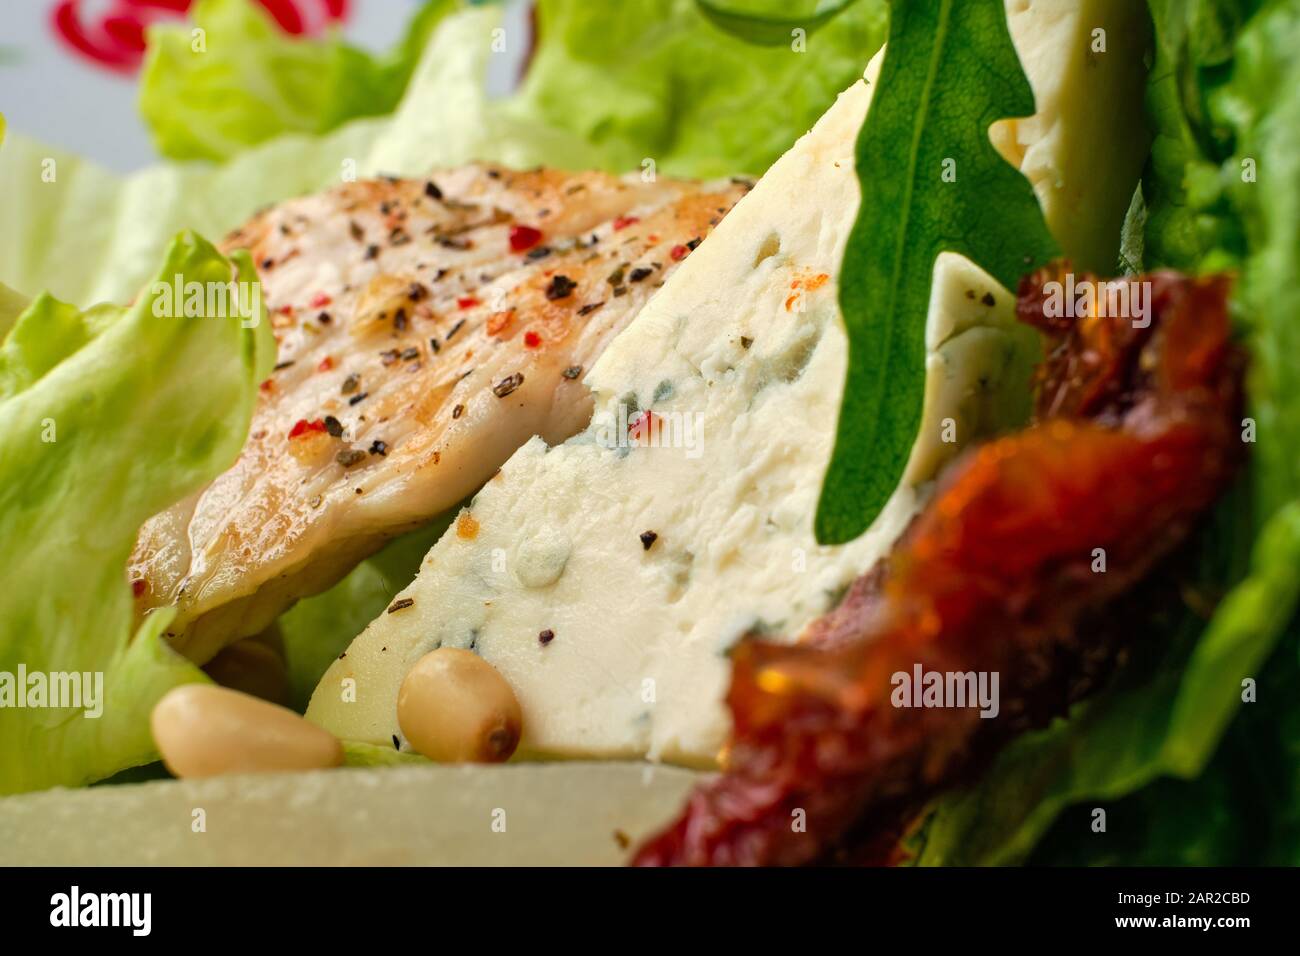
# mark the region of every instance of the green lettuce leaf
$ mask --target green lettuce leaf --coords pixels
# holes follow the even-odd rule
[[[155,758],[147,716],[160,695],[177,684],[204,679],[201,673],[160,640],[171,614],[154,613],[132,634],[133,605],[124,570],[141,522],[212,478],[233,461],[243,443],[260,383],[274,362],[274,343],[259,302],[244,316],[179,315],[158,287],[149,287],[130,308],[97,307],[84,313],[45,294],[36,298],[15,321],[0,353],[0,538],[6,545],[0,564],[7,585],[0,596],[0,695],[12,693],[0,724],[0,793],[86,783]],[[227,283],[240,276],[255,284],[255,269],[245,255],[228,262],[205,240],[186,233],[173,240],[156,275],[157,283]],[[17,676],[24,671],[33,690],[31,674],[78,673],[93,700],[72,708],[22,706]]]
[[[933,3],[896,3],[876,96],[857,141],[856,170],[863,185],[861,206],[845,252],[839,298],[849,338],[849,364],[833,453],[824,481],[814,526],[819,542],[842,545],[867,529],[898,486],[920,426],[925,378],[925,322],[935,260],[943,250],[963,254],[1007,288],[1014,288],[1022,275],[1059,254],[1030,182],[994,150],[987,131],[995,120],[1033,115],[1034,99],[1008,32],[1002,0],[939,0]],[[955,180],[942,175],[955,156],[963,157]]]
[[[541,122],[589,144],[587,164],[617,171],[635,170],[651,159],[660,173],[703,177],[761,173],[819,118],[841,91],[860,78],[868,60],[883,42],[888,16],[884,0],[858,0],[850,5],[835,4],[833,19],[806,16],[802,42],[783,24],[781,44],[759,46],[720,28],[708,12],[738,7],[736,0],[703,4],[693,0],[627,0],[611,5],[585,0],[540,0],[538,7],[538,47],[520,93],[502,105],[506,116]],[[775,4],[764,1],[768,9],[780,8],[793,17],[814,6],[804,0]]]
[[[460,5],[458,0],[432,0],[422,5],[401,42],[387,55],[378,58],[345,42],[335,34],[322,39],[287,36],[262,7],[250,0],[202,0],[193,7],[189,22],[157,24],[149,29],[147,53],[140,80],[139,105],[159,154],[172,159],[226,160],[248,147],[289,132],[326,133],[353,118],[389,114],[399,102],[430,33],[443,17]]]
[[[1296,760],[1300,710],[1295,694],[1300,638],[1294,617],[1300,593],[1300,379],[1300,167],[1300,12],[1290,0],[1255,2],[1151,0],[1159,50],[1148,99],[1160,131],[1142,189],[1149,206],[1145,238],[1146,266],[1240,270],[1232,307],[1243,341],[1250,351],[1249,411],[1258,432],[1248,472],[1198,542],[1203,593],[1227,592],[1207,625],[1189,612],[1157,626],[1158,652],[1131,663],[1115,686],[1049,728],[1015,741],[978,785],[938,801],[916,844],[919,863],[991,864],[1023,861],[1051,828],[1035,862],[1179,863],[1286,862],[1300,861],[1300,781]],[[1090,812],[1105,806],[1116,838],[1091,833]],[[1177,804],[1184,812],[1158,829],[1143,831],[1142,821]],[[1255,681],[1257,700],[1242,703],[1245,680]]]

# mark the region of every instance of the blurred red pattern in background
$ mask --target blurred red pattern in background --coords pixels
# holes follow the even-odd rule
[[[83,58],[110,69],[126,73],[134,72],[142,61],[145,49],[145,28],[158,20],[183,18],[194,0],[110,0],[98,3],[81,0],[60,0],[50,13],[52,26],[65,45]],[[327,24],[346,20],[348,13],[349,0],[256,0],[288,35],[318,34]]]

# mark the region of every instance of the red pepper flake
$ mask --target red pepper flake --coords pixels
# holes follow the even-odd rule
[[[274,389],[274,381],[271,379],[266,379],[260,383],[259,388],[264,393],[271,393]]]
[[[681,243],[673,246],[670,250],[670,258],[674,261],[679,261],[687,255],[689,251],[687,247]]]
[[[538,245],[543,237],[542,232],[536,228],[524,225],[513,225],[510,230],[509,237],[509,244],[512,251],[518,253],[524,252]]]
[[[288,438],[293,439],[297,438],[305,434],[315,433],[319,432],[322,433],[327,430],[325,422],[321,419],[310,420],[300,419],[294,425],[289,433]]]
[[[323,372],[329,371],[333,369],[335,364],[332,356],[326,355],[320,362],[317,367],[317,370]]]
[[[541,343],[541,337],[536,332],[529,330],[524,334],[524,345],[528,348],[537,348]]]
[[[137,578],[131,582],[132,592],[134,597],[138,598],[144,595],[148,587],[145,579],[141,578]]]
[[[309,307],[318,309],[331,304],[332,300],[331,296],[323,292],[317,292],[312,298],[309,303]]]
[[[615,219],[613,223],[613,230],[618,231],[640,222],[639,217],[629,216],[620,216]]]
[[[284,315],[292,315],[293,309],[291,305],[286,304],[286,305],[281,306],[276,310],[279,314]]]
[[[457,304],[460,309],[467,309],[472,308],[480,304],[480,302],[476,297],[470,296],[457,298]]]

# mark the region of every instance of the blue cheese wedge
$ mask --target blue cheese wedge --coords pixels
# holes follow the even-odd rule
[[[743,635],[753,631],[793,637],[887,551],[924,499],[927,484],[947,456],[1025,401],[1030,359],[1024,334],[1013,325],[1011,295],[955,255],[940,259],[927,330],[929,352],[924,424],[904,481],[869,532],[845,547],[822,547],[814,541],[811,520],[832,443],[848,355],[834,281],[859,200],[851,148],[870,99],[870,86],[860,82],[757,185],[609,348],[586,378],[598,408],[587,431],[553,449],[536,437],[514,455],[428,555],[417,578],[331,668],[314,695],[307,717],[346,738],[384,744],[398,734],[395,701],[400,680],[418,657],[439,646],[470,647],[498,668],[515,689],[524,713],[523,751],[568,756],[642,756],[694,764],[712,763],[728,727],[722,700],[728,674],[726,651]]]
[[[793,640],[807,623],[833,606],[850,582],[884,556],[923,503],[940,467],[970,441],[1024,416],[1037,340],[1014,322],[1012,295],[960,256],[942,255],[936,263],[927,326],[927,381],[922,426],[901,483],[869,531],[844,547],[818,546],[811,523],[832,444],[847,362],[846,338],[838,308],[838,270],[860,200],[852,148],[870,102],[877,61],[733,210],[604,353],[584,380],[594,393],[596,413],[586,431],[554,448],[535,438],[519,449],[427,556],[416,579],[325,674],[306,715],[341,737],[386,745],[401,740],[396,715],[397,688],[414,661],[439,646],[469,647],[498,668],[515,689],[525,718],[520,754],[574,757],[639,757],[705,766],[713,764],[727,733],[727,650],[747,632]],[[1034,5],[1057,15],[1068,5],[1052,0]],[[1070,38],[1086,38],[1086,22],[1077,21]],[[1021,15],[1011,19],[1013,31],[1033,26]],[[1059,16],[1049,36],[1061,42]]]

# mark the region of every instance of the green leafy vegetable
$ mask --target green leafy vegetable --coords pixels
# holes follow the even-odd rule
[[[1190,612],[1152,632],[1162,652],[1130,666],[1115,687],[1042,732],[1025,736],[1005,751],[977,786],[939,801],[919,843],[921,863],[976,864],[1023,861],[1051,826],[1050,835],[1034,857],[1037,862],[1259,862],[1294,863],[1300,859],[1300,774],[1296,774],[1300,705],[1294,693],[1300,664],[1300,631],[1294,616],[1300,595],[1300,366],[1300,290],[1300,94],[1300,11],[1288,0],[1257,2],[1151,0],[1159,51],[1148,98],[1160,128],[1142,189],[1150,207],[1144,246],[1147,267],[1173,265],[1200,271],[1228,267],[1240,270],[1233,310],[1252,358],[1248,389],[1258,437],[1247,477],[1219,509],[1213,526],[1199,543],[1203,588],[1222,590],[1235,581],[1206,627]],[[1176,831],[1139,827],[1159,803],[1161,815],[1177,804],[1186,810]],[[1101,840],[1088,827],[1084,810],[1105,805],[1117,838]],[[1257,683],[1257,701],[1243,704],[1243,681]]]
[[[540,0],[538,7],[538,47],[520,93],[502,105],[506,115],[563,130],[587,145],[586,164],[616,171],[636,170],[649,158],[660,173],[705,177],[761,173],[819,118],[841,91],[860,78],[867,61],[883,42],[887,10],[884,0],[857,0],[806,38],[806,45],[795,44],[787,29],[779,46],[757,46],[715,27],[695,0],[626,0],[617,4],[599,4],[584,0]],[[763,9],[776,9],[777,4],[762,0]],[[721,0],[713,0],[712,8],[723,9]]]
[[[934,262],[941,251],[962,253],[1010,289],[1024,273],[1058,253],[1030,183],[992,149],[987,130],[995,120],[1033,114],[1033,97],[1008,34],[1002,0],[938,0],[932,3],[896,3],[878,89],[857,142],[856,167],[862,186],[861,207],[845,253],[840,282],[840,302],[850,341],[849,366],[834,451],[824,482],[815,528],[819,542],[836,544],[850,541],[867,529],[897,486],[917,435],[923,405],[925,324]]]
[[[129,308],[96,307],[84,313],[47,295],[38,296],[17,318],[0,351],[0,538],[6,545],[1,561],[6,585],[0,597],[0,695],[11,693],[0,728],[0,793],[85,783],[154,758],[147,717],[158,697],[177,684],[205,679],[195,667],[169,649],[160,636],[171,616],[166,610],[149,616],[132,637],[132,601],[124,573],[141,522],[215,476],[235,458],[244,440],[260,382],[274,362],[274,344],[259,304],[246,317],[184,316],[171,313],[157,290],[149,289]],[[182,234],[169,248],[156,277],[160,283],[256,281],[252,262],[244,255],[230,262],[202,239]],[[53,707],[53,694],[34,707],[33,688],[76,673],[81,707]]]
[[[429,35],[442,18],[459,6],[458,0],[433,0],[424,4],[411,22],[404,40],[383,58],[376,58],[334,36],[323,39],[292,37],[284,34],[263,8],[250,0],[201,0],[193,9],[190,22],[158,24],[149,30],[147,56],[141,76],[140,107],[159,153],[172,159],[226,160],[244,149],[288,132],[325,133],[352,118],[386,114],[396,108]]]
[[[841,13],[856,0],[696,0],[700,10],[708,20],[720,29],[747,42],[762,45],[789,45],[801,29],[805,35],[822,26]]]

